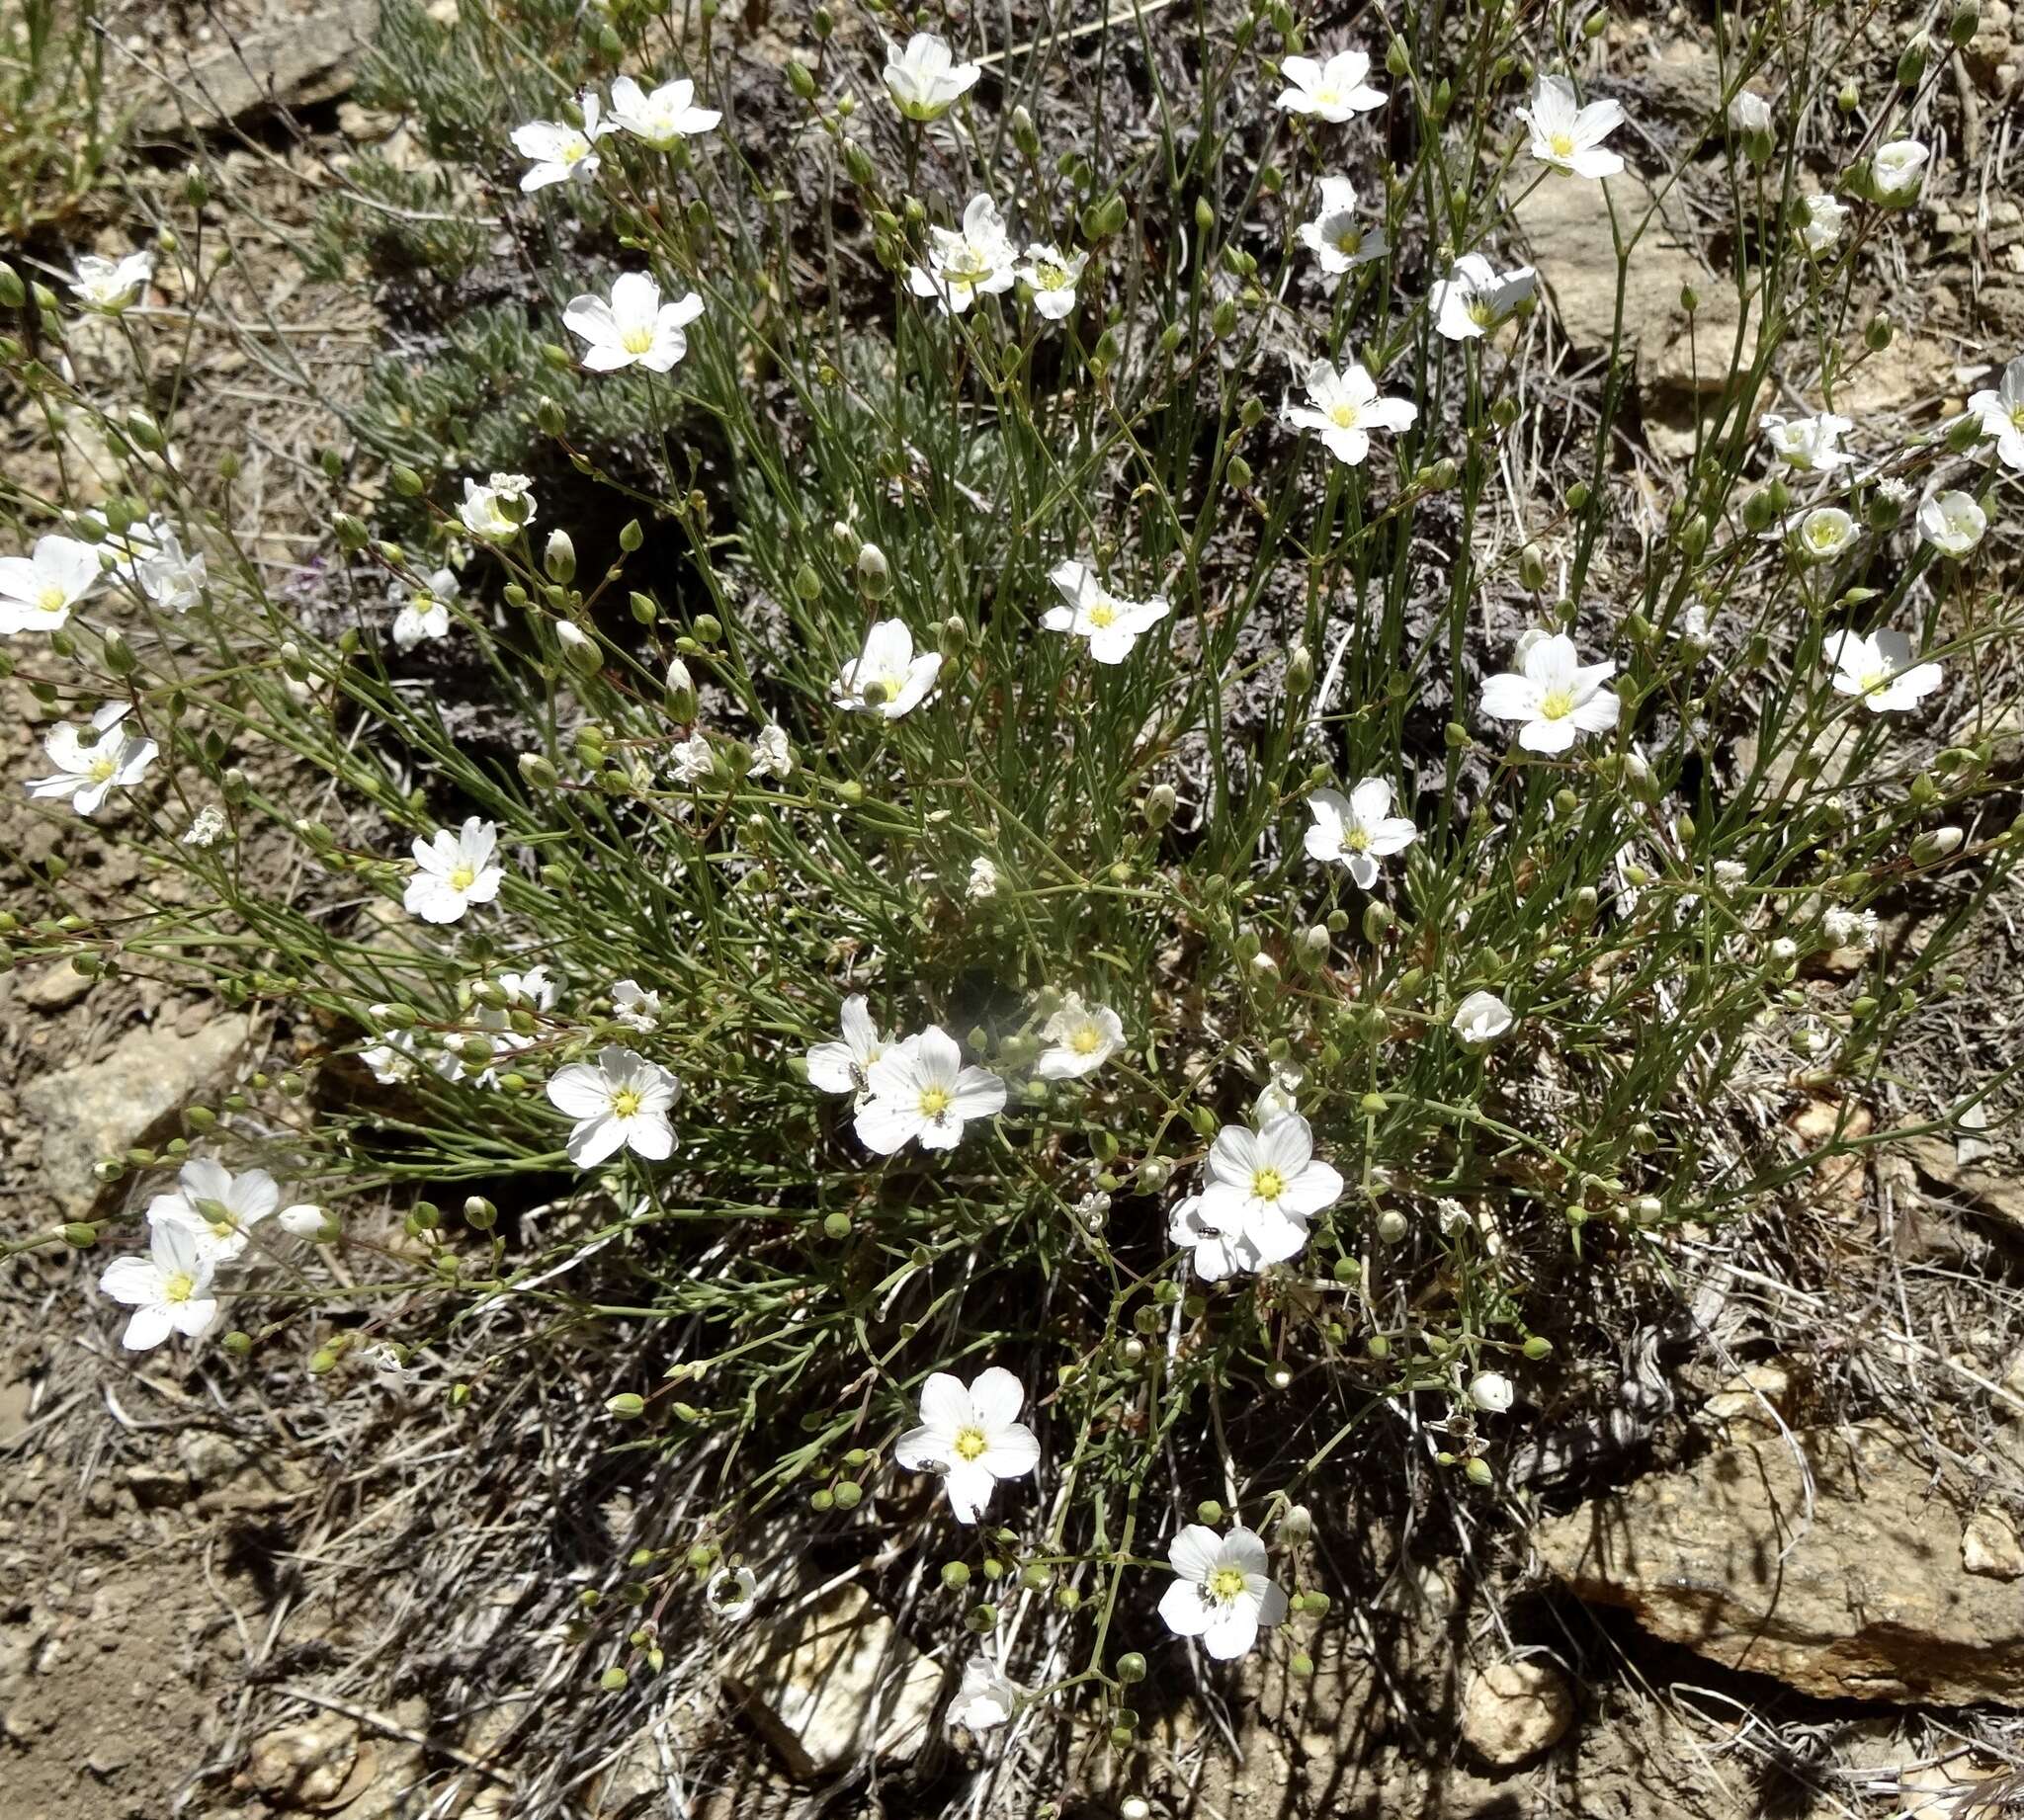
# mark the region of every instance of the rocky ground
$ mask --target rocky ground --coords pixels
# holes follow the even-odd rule
[[[1648,1352],[1620,1362],[1625,1419],[1612,1437],[1542,1431],[1508,1530],[1435,1556],[1404,1534],[1363,1536],[1304,1685],[1257,1661],[1232,1681],[1150,1696],[1155,1810],[1221,1815],[1584,1817],[1947,1815],[1969,1820],[2024,1811],[2024,1203],[2014,1148],[1923,1138],[1818,1180],[1804,1204],[1686,1253],[1702,1344],[1658,1373]],[[202,1369],[183,1384],[118,1353],[84,1260],[45,1250],[0,1281],[0,1820],[671,1814],[891,1810],[1114,1813],[1129,1794],[1102,1741],[1033,1714],[984,1754],[934,1726],[950,1674],[851,1585],[774,1583],[763,1621],[722,1661],[703,1639],[652,1689],[595,1706],[570,1601],[629,1546],[651,1486],[532,1428],[500,1430],[506,1476],[559,1488],[545,1515],[467,1494],[445,1516],[438,1489],[467,1447],[429,1400],[370,1384],[304,1400],[297,1375]],[[95,1163],[174,1136],[181,1115],[281,1064],[268,1032],[204,996],[144,978],[86,979],[59,961],[0,976],[0,1222],[15,1235],[117,1203]],[[143,118],[154,166],[172,170],[181,134],[206,129],[267,194],[278,241],[301,227],[322,162],[398,131],[344,102],[350,48],[371,7],[136,18],[123,39],[138,68],[178,69],[181,102],[156,90]],[[1962,78],[1962,124],[1993,181],[1939,205],[1923,269],[1901,273],[1898,340],[1861,372],[1851,414],[1928,427],[2024,337],[2024,217],[2005,164],[2023,59],[2004,0],[1989,0]],[[1700,277],[1707,236],[1683,198],[1660,205],[1671,244],[1641,267],[1627,316],[1640,359],[1640,455],[1658,490],[1706,401],[1705,353],[1744,332],[1713,302],[1689,322],[1679,294]],[[1767,1088],[1766,1120],[1802,1149],[1848,1117],[1903,1123],[1947,1097],[2024,1023],[2024,970],[2009,927],[1992,931],[1964,998],[1911,1052],[1894,1104],[1849,1109]],[[259,454],[248,509],[277,572],[303,562],[323,534],[306,488],[317,426],[290,419],[271,375],[220,340],[200,376]],[[1576,366],[1605,340],[1614,308],[1608,226],[1581,191],[1541,188],[1518,210]],[[11,899],[57,890],[106,905],[151,881],[117,844],[59,879],[54,825],[0,799],[0,876]],[[1715,64],[1683,20],[1617,25],[1654,120],[1705,108]],[[365,333],[274,257],[267,298],[309,359],[356,361]],[[36,746],[34,702],[6,683],[3,740],[17,776]],[[14,422],[5,458],[34,472],[35,426]],[[553,1762],[560,1715],[582,1711],[566,1773]]]

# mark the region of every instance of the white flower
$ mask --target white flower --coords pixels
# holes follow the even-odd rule
[[[1290,427],[1318,431],[1330,453],[1347,465],[1359,465],[1369,454],[1371,430],[1403,431],[1414,423],[1418,411],[1410,401],[1379,395],[1376,382],[1361,365],[1353,362],[1339,373],[1325,361],[1314,361],[1305,376],[1310,406],[1286,405],[1283,415]]]
[[[189,1234],[199,1257],[211,1264],[234,1261],[248,1248],[252,1228],[275,1213],[280,1204],[280,1190],[269,1172],[257,1169],[234,1175],[212,1159],[193,1159],[182,1166],[176,1192],[152,1197],[145,1212],[149,1227],[175,1226]]]
[[[1538,77],[1530,108],[1517,111],[1530,129],[1530,149],[1534,158],[1560,171],[1595,181],[1618,174],[1624,169],[1624,160],[1617,154],[1602,148],[1602,140],[1627,119],[1618,103],[1605,100],[1581,107],[1572,84],[1562,76],[1542,74]]]
[[[1202,1197],[1198,1194],[1186,1197],[1175,1205],[1170,1216],[1169,1236],[1173,1243],[1191,1250],[1194,1275],[1206,1282],[1217,1282],[1238,1272],[1255,1274],[1265,1269],[1268,1260],[1240,1230],[1225,1231],[1210,1223],[1203,1213]]]
[[[604,372],[638,366],[654,372],[668,372],[687,353],[685,329],[703,313],[703,301],[695,292],[663,304],[658,284],[646,273],[624,273],[614,280],[609,301],[590,293],[573,296],[562,314],[566,328],[589,345],[581,363],[590,371]]]
[[[1955,490],[1929,497],[1920,507],[1917,522],[1921,536],[1945,556],[1958,559],[1971,552],[1982,539],[1987,528],[1986,518],[1977,500],[1965,491]]]
[[[1036,242],[1028,246],[1024,262],[1017,269],[1017,278],[1031,289],[1035,309],[1047,320],[1061,320],[1072,312],[1076,303],[1076,287],[1088,260],[1087,253],[1064,254],[1052,244]]]
[[[1071,992],[1043,1028],[1043,1034],[1052,1046],[1042,1052],[1034,1068],[1038,1078],[1052,1080],[1074,1078],[1090,1074],[1110,1059],[1125,1042],[1121,1017],[1107,1006],[1086,1004],[1079,995]]]
[[[90,255],[79,258],[70,288],[85,307],[116,315],[133,300],[134,293],[146,286],[152,275],[153,254],[142,250],[116,261]]]
[[[1289,1060],[1272,1065],[1266,1084],[1252,1102],[1251,1123],[1260,1128],[1274,1119],[1299,1112],[1298,1093],[1306,1078],[1306,1068]]]
[[[132,788],[158,754],[157,742],[136,736],[117,726],[129,709],[126,703],[107,703],[95,712],[88,730],[67,722],[58,725],[44,738],[43,750],[56,772],[26,785],[31,799],[68,800],[78,815],[90,818],[113,788]]]
[[[432,572],[426,584],[409,595],[396,614],[390,631],[397,648],[404,651],[425,640],[435,640],[447,636],[450,625],[449,604],[457,598],[460,590],[457,578],[447,567]]]
[[[429,923],[446,924],[461,920],[470,904],[491,902],[499,891],[504,872],[494,859],[497,842],[496,825],[473,816],[466,819],[458,833],[439,829],[427,842],[417,836],[411,845],[418,869],[404,890],[404,909]]]
[[[756,1603],[757,1583],[755,1573],[744,1567],[717,1569],[707,1584],[705,1591],[705,1603],[716,1616],[726,1622],[737,1622],[750,1615]]]
[[[1305,1118],[1294,1113],[1274,1119],[1258,1130],[1224,1124],[1211,1147],[1196,1216],[1212,1232],[1243,1238],[1265,1262],[1280,1262],[1295,1255],[1307,1241],[1309,1219],[1337,1200],[1343,1192],[1343,1179],[1333,1167],[1313,1157],[1311,1129]]]
[[[228,823],[222,810],[215,805],[208,804],[199,809],[180,839],[181,844],[202,850],[212,846],[228,833]]]
[[[791,776],[797,764],[789,736],[779,723],[769,723],[759,734],[754,744],[748,770],[751,777],[772,776],[784,781]]]
[[[938,299],[947,313],[963,314],[978,294],[998,294],[1012,288],[1019,276],[1017,255],[995,201],[981,193],[968,203],[960,230],[929,227],[929,266],[909,268],[909,286],[915,296]]]
[[[641,987],[635,979],[626,978],[615,982],[611,992],[615,1021],[639,1034],[649,1033],[658,1027],[662,1014],[662,1005],[658,993]]]
[[[520,182],[525,194],[564,181],[587,181],[596,175],[601,161],[594,149],[595,142],[615,129],[613,122],[600,122],[601,102],[594,90],[586,88],[577,98],[584,124],[579,128],[564,123],[540,120],[516,127],[509,136],[514,148],[533,163]]]
[[[997,1482],[1031,1474],[1041,1457],[1038,1441],[1031,1429],[1017,1420],[1024,1398],[1023,1386],[1011,1372],[995,1366],[982,1370],[968,1388],[954,1375],[938,1371],[927,1378],[921,1392],[920,1425],[903,1433],[894,1445],[893,1459],[906,1470],[940,1470],[954,1516],[965,1525],[977,1522]]]
[[[1468,1386],[1468,1396],[1476,1409],[1485,1413],[1500,1414],[1509,1411],[1515,1399],[1515,1390],[1510,1380],[1501,1374],[1491,1371],[1482,1371],[1472,1378]]]
[[[924,123],[938,118],[976,83],[981,72],[977,63],[956,63],[948,42],[932,34],[918,33],[910,37],[903,49],[888,41],[883,80],[903,117]]]
[[[988,858],[977,856],[971,861],[965,893],[971,901],[982,901],[995,897],[999,886],[999,875],[996,867]]]
[[[1270,1579],[1266,1546],[1260,1536],[1240,1526],[1222,1536],[1204,1525],[1186,1525],[1169,1544],[1169,1559],[1177,1578],[1159,1601],[1159,1613],[1175,1635],[1200,1638],[1211,1657],[1228,1661],[1249,1652],[1260,1628],[1283,1624],[1289,1611],[1286,1596]]]
[[[163,524],[155,533],[155,546],[151,553],[142,556],[135,566],[136,580],[151,603],[163,610],[182,614],[198,604],[208,580],[208,562],[203,552],[185,553],[175,530]]]
[[[1942,668],[1935,662],[1916,662],[1912,640],[1903,632],[1887,628],[1866,636],[1843,630],[1828,639],[1823,650],[1824,660],[1836,668],[1831,685],[1837,694],[1861,698],[1873,713],[1908,709],[1941,686]]]
[[[1483,337],[1509,318],[1537,290],[1536,270],[1525,265],[1499,276],[1482,256],[1469,253],[1456,261],[1449,279],[1433,286],[1429,302],[1437,331],[1452,342]]]
[[[1908,206],[1918,195],[1924,180],[1924,169],[1930,155],[1926,146],[1914,139],[1901,139],[1887,143],[1878,149],[1871,162],[1872,187],[1875,198],[1882,205],[1894,207]]]
[[[1546,755],[1569,751],[1579,733],[1603,733],[1616,725],[1622,705],[1616,693],[1602,686],[1617,670],[1613,661],[1582,667],[1572,640],[1561,632],[1535,640],[1523,653],[1519,671],[1495,674],[1484,681],[1478,702],[1482,711],[1494,719],[1522,722],[1518,737],[1520,746]]]
[[[1451,1028],[1466,1044],[1485,1044],[1495,1041],[1511,1029],[1515,1021],[1508,1005],[1496,993],[1478,989],[1467,995],[1458,1005],[1451,1021]]]
[[[1352,185],[1345,177],[1323,177],[1319,182],[1320,200],[1316,215],[1298,229],[1298,239],[1316,255],[1324,274],[1337,275],[1382,258],[1390,248],[1381,226],[1361,227],[1356,214],[1356,201]]]
[[[1137,603],[1114,596],[1103,587],[1092,568],[1078,560],[1065,560],[1055,567],[1050,578],[1066,603],[1050,608],[1041,618],[1044,628],[1086,639],[1092,660],[1107,665],[1121,663],[1130,653],[1139,636],[1171,612],[1163,597]]]
[[[707,738],[699,732],[676,744],[672,751],[672,767],[676,780],[683,785],[693,786],[709,780],[714,770],[715,762],[713,750]]]
[[[1967,409],[1981,420],[1982,436],[1996,438],[1998,458],[2010,468],[2024,469],[2024,355],[2008,362],[1997,388],[1981,390],[1970,397]]]
[[[857,1112],[855,1125],[859,1138],[875,1153],[890,1155],[915,1138],[928,1150],[948,1150],[960,1143],[967,1121],[995,1116],[1005,1105],[1006,1089],[1000,1077],[976,1066],[963,1066],[958,1042],[937,1027],[933,1026],[886,1050],[867,1069],[867,1093]]]
[[[494,471],[484,486],[467,477],[464,480],[464,497],[459,511],[463,523],[474,536],[491,542],[511,542],[537,516],[530,477]]]
[[[630,1048],[613,1043],[600,1049],[596,1063],[572,1063],[558,1070],[548,1083],[547,1096],[556,1109],[575,1121],[565,1145],[570,1161],[580,1168],[594,1167],[624,1147],[649,1161],[665,1161],[673,1151],[673,1135],[669,1114],[681,1091],[675,1076]]]
[[[977,1734],[1008,1722],[1030,1696],[1030,1691],[1009,1679],[987,1656],[980,1653],[967,1663],[960,1687],[947,1711],[947,1723]]]
[[[1719,890],[1729,893],[1747,884],[1748,874],[1745,865],[1731,860],[1720,860],[1715,863],[1713,869],[1714,882]]]
[[[1879,941],[1880,929],[1878,914],[1874,910],[1852,911],[1839,906],[1827,908],[1822,917],[1822,932],[1828,946],[1834,949],[1850,948],[1866,952],[1874,951]]]
[[[1760,419],[1760,427],[1771,443],[1774,454],[1791,468],[1809,472],[1829,472],[1852,463],[1855,457],[1839,447],[1840,440],[1853,426],[1851,420],[1828,412],[1790,420],[1778,414],[1767,414]]]
[[[1833,196],[1821,194],[1803,199],[1804,217],[1799,226],[1802,241],[1808,253],[1816,256],[1829,250],[1837,243],[1849,211]]]
[[[933,687],[943,660],[934,651],[915,655],[911,632],[902,620],[888,620],[876,622],[868,631],[860,656],[845,665],[831,688],[832,698],[848,711],[876,712],[887,720],[898,719],[925,699]]]
[[[100,1277],[100,1291],[134,1310],[123,1335],[123,1345],[130,1351],[152,1350],[177,1331],[194,1339],[209,1331],[217,1319],[218,1303],[210,1293],[214,1266],[199,1253],[197,1241],[188,1228],[162,1224],[150,1230],[148,1255],[124,1257],[113,1262]]]
[[[694,82],[685,78],[672,80],[644,93],[633,78],[623,75],[612,81],[610,128],[623,129],[656,150],[669,151],[680,139],[714,129],[720,122],[720,112],[694,107]]]
[[[1859,535],[1855,522],[1845,510],[1833,507],[1817,507],[1808,513],[1792,535],[1791,545],[1796,556],[1803,562],[1814,564],[1830,561],[1842,554],[1854,544]]]
[[[1276,108],[1337,124],[1348,121],[1357,113],[1372,111],[1385,105],[1387,94],[1368,83],[1372,62],[1365,52],[1345,49],[1320,62],[1302,54],[1285,57],[1280,71],[1289,86],[1277,97]]]
[[[1733,97],[1729,110],[1729,121],[1733,130],[1740,136],[1769,135],[1773,129],[1773,114],[1767,99],[1748,90],[1741,90]]]
[[[868,1091],[871,1068],[897,1039],[893,1034],[881,1034],[869,1012],[867,999],[862,995],[851,995],[843,1001],[840,1019],[841,1040],[814,1044],[805,1055],[808,1083],[823,1092],[863,1095]]]
[[[26,631],[55,631],[64,625],[73,607],[97,587],[102,572],[98,551],[91,543],[54,534],[38,538],[30,555],[0,557],[0,636]]]
[[[1307,856],[1324,864],[1343,864],[1357,887],[1370,891],[1378,876],[1377,861],[1404,851],[1416,838],[1416,829],[1409,819],[1391,815],[1393,790],[1386,780],[1368,777],[1357,784],[1347,798],[1332,789],[1314,790],[1307,799],[1312,822],[1304,839]]]

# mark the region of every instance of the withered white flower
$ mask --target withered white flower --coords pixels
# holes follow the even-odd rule
[[[537,517],[531,479],[523,475],[495,471],[483,485],[466,476],[464,481],[464,497],[460,508],[461,521],[473,536],[493,543],[511,542]]]
[[[152,277],[153,253],[141,250],[115,261],[90,254],[79,259],[69,288],[85,307],[105,314],[118,314],[130,304]]]

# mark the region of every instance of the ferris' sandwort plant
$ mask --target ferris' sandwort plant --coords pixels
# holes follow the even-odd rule
[[[697,1495],[644,1576],[707,1579],[725,1622],[754,1608],[732,1556],[786,1508],[931,1552],[982,1644],[954,1711],[976,1730],[1058,1689],[1097,1690],[1123,1746],[1155,1624],[1228,1658],[1328,1603],[1303,1546],[1349,1438],[1396,1412],[1456,1498],[1489,1498],[1537,1376],[1600,1334],[1587,1310],[1625,1281],[1664,1289],[1680,1226],[1718,1227],[1808,1168],[1724,1116],[1736,1072],[1782,1055],[1795,1085],[1858,1103],[2014,856],[2014,800],[1990,767],[2017,621],[1991,580],[2004,477],[2024,464],[2024,361],[1955,420],[1905,441],[1836,414],[1837,386],[1890,330],[1856,318],[1862,261],[1931,175],[1915,127],[1938,78],[1921,67],[1864,136],[1811,137],[1832,22],[1772,12],[1721,34],[1725,105],[1693,144],[1737,224],[1737,308],[1755,325],[1657,518],[1616,464],[1631,368],[1622,348],[1579,387],[1551,377],[1542,274],[1506,251],[1512,195],[1617,177],[1640,144],[1585,52],[1485,10],[1466,34],[1373,16],[1366,46],[1310,45],[1284,8],[1117,21],[1096,36],[965,48],[882,15],[808,21],[808,54],[756,90],[717,30],[616,5],[594,41],[559,9],[523,4],[433,27],[396,12],[384,66],[528,252],[510,387],[464,366],[354,400],[359,449],[330,453],[335,560],[309,591],[272,592],[245,554],[234,462],[202,487],[171,459],[152,281],[169,260],[196,300],[221,282],[207,195],[130,261],[81,265],[67,294],[12,283],[10,370],[50,417],[87,416],[128,467],[116,498],[12,496],[21,552],[0,566],[8,660],[60,720],[31,790],[180,881],[105,925],[75,916],[58,879],[7,928],[17,951],[210,982],[299,1037],[297,1071],[148,1159],[131,1216],[65,1229],[122,1251],[101,1286],[132,1309],[126,1344],[298,1350],[312,1371],[402,1374],[502,1295],[544,1310],[553,1348],[651,1327],[664,1377],[609,1386],[622,1440],[702,1461]],[[118,332],[132,391],[87,392],[49,356],[87,310]],[[442,67],[480,67],[510,114],[472,116],[403,64],[429,32]],[[1878,907],[1929,892],[1946,915],[1908,962],[1879,952]],[[466,462],[477,398],[525,440],[510,467]],[[615,1625],[607,1686],[658,1661],[651,1635]],[[1649,222],[1601,190],[1628,285]],[[440,1387],[465,1401],[532,1362],[512,1352]],[[278,888],[274,852],[311,859],[328,889]],[[316,257],[372,221],[376,176]]]

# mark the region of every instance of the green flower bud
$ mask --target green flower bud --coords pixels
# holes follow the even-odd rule
[[[1135,1651],[1120,1656],[1117,1661],[1115,1671],[1118,1681],[1127,1684],[1134,1684],[1144,1681],[1147,1671],[1147,1661],[1141,1653]]]
[[[576,558],[573,541],[565,531],[558,528],[549,534],[545,547],[544,558],[545,569],[550,580],[558,584],[567,584],[573,580],[576,569]]]
[[[1519,575],[1522,586],[1535,593],[1542,591],[1546,587],[1548,578],[1547,567],[1544,555],[1537,544],[1529,542],[1521,548],[1518,559]]]
[[[609,1414],[616,1419],[623,1420],[636,1419],[643,1415],[645,1407],[644,1399],[636,1393],[619,1393],[607,1399],[605,1406]]]
[[[1948,18],[1946,30],[1949,42],[1956,48],[1967,48],[1979,32],[1979,8],[1975,0],[1958,0]]]
[[[0,307],[18,310],[24,308],[28,299],[27,290],[18,271],[11,265],[0,262]]]

